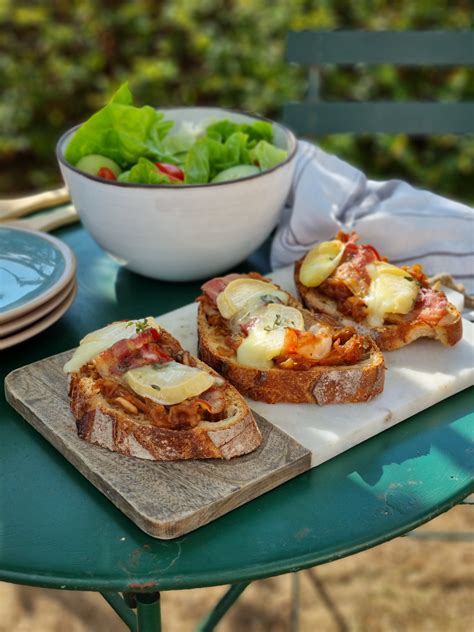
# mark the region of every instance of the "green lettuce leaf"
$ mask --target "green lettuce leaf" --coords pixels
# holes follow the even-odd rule
[[[133,96],[131,92],[129,87],[128,82],[126,82],[120,86],[120,87],[114,94],[108,103],[118,103],[124,105],[133,105]]]
[[[85,156],[100,155],[115,161],[124,171],[118,180],[125,182],[156,184],[171,183],[168,177],[155,168],[154,162],[164,162],[179,165],[185,171],[185,184],[204,184],[214,179],[218,174],[235,167],[258,164],[261,169],[268,169],[282,161],[286,156],[286,152],[272,145],[273,131],[271,123],[256,120],[253,124],[240,124],[227,119],[219,120],[205,128],[184,122],[177,133],[168,134],[174,122],[164,120],[164,113],[149,106],[135,107],[128,83],[124,83],[112,97],[108,104],[87,120],[72,137],[65,151],[65,158],[74,165]]]
[[[249,137],[244,133],[239,131],[234,133],[228,137],[225,143],[226,153],[226,165],[218,170],[227,169],[236,165],[249,164],[252,162],[249,150],[247,146]]]
[[[107,105],[96,113],[77,130],[67,147],[64,158],[75,165],[81,157],[91,154],[98,154],[103,155],[117,162],[124,169],[137,162],[140,157],[146,157],[156,161],[169,162],[175,162],[172,156],[167,153],[162,144],[163,139],[172,126],[174,122],[164,120],[164,114],[149,106],[144,106],[140,108],[131,105],[132,98],[128,85],[124,84],[115,94]]]
[[[221,144],[211,138],[202,138],[195,142],[189,151],[183,166],[185,177],[185,184],[203,184],[209,182],[210,178],[210,155],[212,151],[211,143],[215,143],[218,147]],[[217,151],[215,147],[213,151]]]
[[[187,153],[196,141],[196,136],[185,130],[182,130],[176,133],[170,134],[163,139],[162,146],[164,151],[170,155],[179,155]]]
[[[224,142],[234,133],[239,130],[239,125],[235,123],[228,119],[223,119],[212,124],[208,126],[205,131],[207,136],[208,135],[218,141]]]
[[[288,153],[287,151],[277,147],[264,140],[260,140],[257,144],[250,152],[253,163],[258,165],[262,170],[270,169],[283,161],[287,157]]]
[[[185,174],[185,183],[192,184],[203,184],[208,182],[214,178],[217,174],[232,167],[245,164],[252,164],[251,155],[247,148],[248,136],[241,132],[233,132],[224,143],[217,141],[214,137],[206,136],[199,139],[196,142],[191,148],[183,167]]]
[[[269,143],[273,143],[273,131],[272,124],[268,122],[264,121],[257,121],[250,125],[242,125],[240,130],[248,135],[249,139],[248,147],[250,148],[255,146],[259,141],[263,140]]]
[[[121,174],[118,178],[119,182],[150,184],[173,184],[168,176],[160,171],[153,163],[147,159],[142,157],[138,161],[131,169]]]
[[[245,133],[248,137],[248,148],[254,147],[260,140],[265,140],[270,143],[273,141],[273,131],[271,123],[264,121],[257,121],[251,124],[238,124],[228,119],[224,119],[211,124],[206,129],[206,134],[217,140],[222,142],[226,142],[230,136],[237,132]]]

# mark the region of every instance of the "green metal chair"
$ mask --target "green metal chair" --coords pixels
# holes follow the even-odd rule
[[[474,102],[353,102],[323,101],[320,97],[320,67],[331,64],[341,66],[360,64],[372,65],[387,64],[398,66],[441,66],[474,65],[474,31],[402,31],[398,32],[380,31],[376,32],[356,31],[302,31],[288,33],[287,61],[309,67],[309,79],[306,100],[302,103],[287,103],[283,110],[283,121],[299,135],[310,136],[337,133],[368,133],[443,134],[450,133],[461,134],[474,132]]]
[[[300,31],[288,33],[287,61],[308,67],[308,87],[304,103],[287,103],[283,109],[283,122],[294,130],[298,135],[312,137],[336,133],[402,133],[411,135],[444,134],[449,133],[462,134],[474,132],[474,102],[342,102],[324,101],[320,99],[320,68],[325,65],[390,64],[397,66],[437,66],[474,65],[474,31],[402,31],[398,32],[380,31],[376,32],[356,31]],[[435,532],[418,530],[405,534],[418,539],[462,540],[473,541],[473,533]],[[460,504],[474,504],[472,497]]]
[[[299,136],[308,138],[337,133],[368,133],[443,134],[450,133],[461,134],[474,132],[474,102],[342,102],[321,100],[320,93],[321,82],[320,71],[323,66],[330,64],[340,66],[363,64],[369,65],[388,64],[399,66],[435,66],[474,65],[474,31],[402,31],[398,32],[380,31],[375,32],[359,31],[295,31],[289,33],[287,47],[287,61],[308,67],[308,85],[305,100],[301,103],[290,102],[283,106],[282,121]],[[270,252],[272,235],[250,259],[250,265],[266,274],[270,269]]]
[[[363,31],[300,31],[288,33],[287,61],[308,67],[308,86],[304,103],[287,103],[283,109],[283,120],[298,136],[311,137],[337,133],[400,133],[418,135],[455,133],[461,134],[474,132],[474,102],[345,102],[323,101],[320,97],[321,80],[320,67],[331,64],[341,66],[360,64],[372,65],[381,64],[390,64],[398,66],[441,66],[474,65],[474,32],[446,31],[367,32]],[[412,538],[460,541],[473,541],[473,534],[469,533],[416,530],[405,534]],[[292,631],[298,630],[299,606],[299,574],[292,575]],[[472,496],[464,500],[462,504],[474,504]]]

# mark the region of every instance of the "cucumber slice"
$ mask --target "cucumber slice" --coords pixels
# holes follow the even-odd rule
[[[103,167],[109,168],[113,172],[116,177],[118,177],[122,171],[118,164],[112,160],[104,156],[96,154],[91,154],[81,158],[76,164],[76,168],[86,173],[93,175],[97,175],[99,170]]]
[[[229,181],[243,178],[255,175],[260,173],[260,169],[256,166],[252,165],[236,165],[238,166],[231,167],[221,172],[214,177],[211,182],[214,183]]]

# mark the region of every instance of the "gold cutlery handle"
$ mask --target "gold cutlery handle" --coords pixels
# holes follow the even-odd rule
[[[51,207],[66,203],[70,200],[70,196],[66,187],[62,187],[57,189],[43,192],[26,196],[20,198],[0,200],[0,221],[21,217],[33,211]]]
[[[14,221],[7,221],[6,224],[19,227],[28,228],[45,232],[49,232],[66,225],[79,221],[79,215],[72,204],[52,211],[29,218],[21,219]]]

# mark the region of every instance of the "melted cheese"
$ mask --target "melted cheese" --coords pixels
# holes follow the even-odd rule
[[[366,267],[371,280],[368,292],[364,299],[368,311],[367,318],[368,325],[372,327],[381,327],[387,314],[407,314],[412,310],[418,293],[418,284],[406,271],[385,262],[373,262]]]
[[[261,308],[256,314],[258,318],[258,326],[267,331],[286,328],[290,327],[299,330],[304,330],[304,319],[302,313],[296,308],[284,305],[276,304],[270,304]]]
[[[71,359],[63,367],[64,372],[68,373],[78,371],[81,367],[89,362],[99,354],[120,340],[130,338],[137,334],[136,327],[136,323],[143,323],[143,319],[139,320],[125,321],[115,322],[105,327],[87,334],[80,342],[79,346],[75,351]],[[153,317],[146,317],[148,327],[153,327],[159,331],[161,329]]]
[[[343,256],[345,248],[345,244],[339,240],[334,240],[317,244],[305,257],[300,269],[299,278],[302,284],[308,287],[317,287],[333,273],[339,264]]]
[[[185,365],[173,361],[162,365],[149,365],[127,371],[121,379],[137,394],[164,405],[172,405],[180,403],[189,398],[199,395],[210,388],[216,381],[214,377],[206,371],[198,368]]]
[[[223,291],[218,296],[216,300],[217,306],[223,318],[230,319],[242,310],[253,311],[256,307],[266,302],[287,303],[289,298],[287,293],[280,290],[273,284],[255,279],[241,278],[230,282]]]
[[[273,366],[273,359],[283,351],[287,328],[289,327],[300,330],[304,330],[304,321],[300,310],[284,305],[270,304],[259,309],[254,315],[256,322],[251,328],[248,335],[237,348],[237,360],[240,365],[266,370]]]

